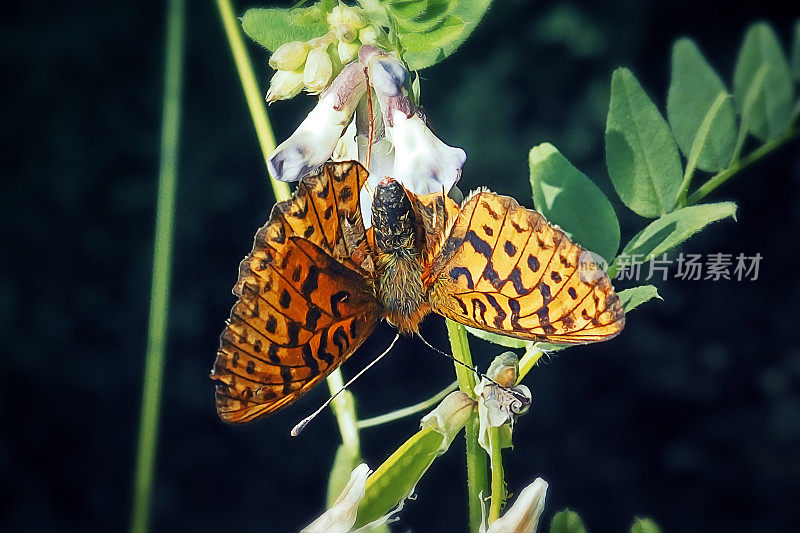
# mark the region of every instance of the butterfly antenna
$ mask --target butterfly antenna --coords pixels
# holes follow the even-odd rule
[[[401,335],[397,333],[388,348],[354,376],[340,389],[335,393],[315,411],[310,415],[302,420],[294,426],[290,433],[292,437],[297,437],[313,419],[329,405],[339,394],[345,390],[363,374],[389,353]]]
[[[484,378],[495,385],[508,392],[513,393],[510,389],[498,383],[494,380],[478,370],[477,367],[471,367],[451,354],[443,351],[433,346],[417,331],[417,337],[427,346],[435,352],[444,356],[450,359],[456,363],[468,369],[474,373],[480,378]]]

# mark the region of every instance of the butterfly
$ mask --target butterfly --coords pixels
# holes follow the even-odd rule
[[[610,339],[620,332],[626,323],[622,306],[607,276],[583,250],[540,214],[520,206],[514,199],[483,190],[474,191],[460,206],[443,192],[417,196],[389,177],[381,181],[372,192],[372,228],[365,229],[358,197],[370,174],[359,162],[327,162],[319,171],[300,180],[292,199],[276,204],[267,223],[256,234],[252,251],[240,264],[238,281],[233,290],[237,299],[223,333],[211,377],[217,381],[216,400],[219,415],[225,422],[244,423],[277,411],[297,399],[352,356],[383,318],[404,334],[417,333],[421,321],[432,312],[468,326],[521,339],[566,344],[580,344]]]

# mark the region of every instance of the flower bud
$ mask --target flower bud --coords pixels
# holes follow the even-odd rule
[[[299,69],[305,62],[310,48],[307,43],[298,41],[293,41],[284,44],[277,48],[269,60],[269,65],[276,70],[291,71]]]
[[[518,372],[519,361],[517,356],[513,352],[507,351],[497,356],[492,362],[487,370],[486,375],[502,386],[508,388],[513,387],[516,383]]]
[[[331,12],[327,18],[328,23],[340,41],[349,43],[356,39],[359,33],[358,30],[364,27],[365,23],[361,17],[357,8],[347,6],[343,4],[338,4]]]
[[[328,15],[327,20],[330,26],[335,26],[343,24],[351,24],[358,28],[363,27],[364,24],[355,8],[345,5],[340,3],[332,9],[332,10]]]
[[[537,478],[534,482],[522,490],[513,504],[502,517],[496,520],[489,526],[487,533],[536,533],[540,517],[544,508],[548,483],[541,478]]]
[[[304,85],[303,74],[301,71],[292,71],[278,70],[273,76],[271,80],[270,87],[266,96],[267,103],[271,103],[278,100],[289,99],[297,95],[302,89]]]
[[[369,44],[379,46],[386,46],[388,38],[381,28],[374,26],[368,26],[359,30],[358,35],[359,41],[363,44]]]
[[[307,90],[312,94],[317,94],[321,92],[328,86],[333,74],[333,64],[329,55],[326,47],[318,47],[311,50],[308,55],[302,77]]]
[[[444,453],[447,449],[455,436],[466,423],[473,411],[475,403],[467,394],[461,391],[454,391],[444,398],[440,404],[436,408],[421,419],[421,427],[429,426],[437,432],[444,436],[440,449],[440,453]]]
[[[351,43],[343,42],[339,42],[337,46],[337,50],[339,58],[342,64],[346,64],[356,59],[358,55],[360,44],[356,42]]]
[[[365,494],[366,483],[371,471],[367,465],[362,463],[353,470],[347,484],[333,505],[322,515],[303,529],[300,533],[345,533],[350,532],[357,518],[358,507]]]

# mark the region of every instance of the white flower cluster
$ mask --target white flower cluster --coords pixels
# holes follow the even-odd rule
[[[318,94],[325,90],[347,64],[357,59],[359,50],[362,44],[370,44],[384,46],[388,45],[388,37],[380,27],[365,24],[360,8],[338,4],[328,15],[327,20],[330,30],[326,35],[312,39],[306,42],[294,41],[283,44],[275,50],[269,61],[269,65],[277,71],[272,78],[267,96],[267,103],[292,98],[304,89],[311,94]]]
[[[318,104],[290,137],[276,148],[268,158],[268,168],[272,177],[281,181],[296,181],[312,172],[330,159],[341,160],[357,160],[364,164],[369,160],[369,187],[362,188],[361,205],[365,227],[371,227],[371,201],[366,190],[373,190],[381,179],[390,176],[414,194],[420,195],[451,190],[460,176],[466,157],[464,150],[446,145],[431,132],[426,123],[424,115],[408,94],[409,73],[404,64],[378,47],[362,44],[358,60],[346,65],[321,96]],[[375,102],[368,106],[368,95]],[[370,106],[373,114],[370,120]]]

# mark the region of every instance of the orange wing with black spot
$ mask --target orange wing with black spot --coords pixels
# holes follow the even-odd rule
[[[439,244],[425,281],[430,290],[429,298],[433,311],[465,325],[521,339],[558,343],[577,344],[609,339],[623,330],[625,319],[621,304],[607,276],[581,247],[573,243],[562,231],[548,223],[540,213],[523,208],[511,198],[481,190],[469,198]]]
[[[217,381],[216,397],[218,413],[226,422],[243,423],[274,412],[290,403],[322,380],[352,354],[372,332],[380,316],[380,307],[370,283],[371,255],[365,238],[358,200],[358,192],[366,179],[367,172],[358,163],[328,163],[318,174],[302,179],[292,199],[275,205],[269,221],[256,235],[253,251],[242,262],[234,293],[239,299],[232,309],[228,323],[220,338],[220,346],[211,377]]]

